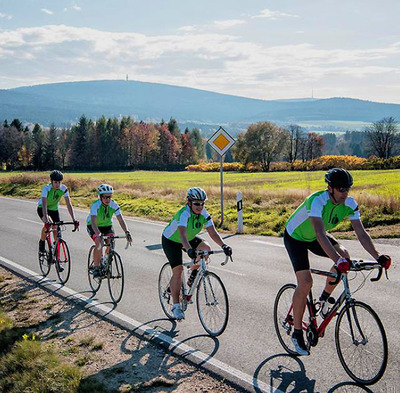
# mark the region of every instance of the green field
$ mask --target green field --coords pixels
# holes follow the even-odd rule
[[[96,186],[103,182],[111,183],[116,191],[115,198],[126,214],[167,221],[185,201],[185,191],[192,186],[199,186],[205,189],[209,196],[207,207],[218,224],[220,218],[219,203],[219,173],[184,172],[131,171],[133,172],[86,173],[65,173],[65,183],[69,186],[74,206],[88,207],[96,197]],[[224,196],[225,216],[223,229],[236,232],[236,193],[242,191],[246,233],[252,233],[270,235],[281,235],[288,217],[307,195],[314,191],[325,188],[322,171],[314,172],[239,173],[233,172],[224,173]],[[400,237],[400,170],[387,170],[385,171],[352,171],[356,183],[351,194],[359,202],[364,224],[367,228],[371,228],[371,234],[375,237],[387,236]],[[48,172],[0,172],[0,194],[28,198],[39,198],[41,187],[47,182]],[[350,225],[347,221],[339,226],[338,230],[344,232],[350,229]]]

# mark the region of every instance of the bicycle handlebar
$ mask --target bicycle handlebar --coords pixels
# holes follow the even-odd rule
[[[224,253],[224,250],[209,250],[211,251],[205,250],[194,250],[196,251],[196,255],[202,257],[214,254],[217,254]],[[221,266],[223,266],[227,264],[229,259],[233,262],[232,256],[230,256],[226,255],[225,261],[221,263]],[[195,260],[194,258],[193,261]]]
[[[103,241],[109,239],[114,239],[125,238],[126,240],[126,236],[124,235],[100,235],[101,240],[102,239],[101,243],[101,247],[97,249],[99,249],[104,245]],[[126,249],[130,246],[132,246],[132,243],[128,241],[127,242],[125,248]]]
[[[351,260],[350,267],[350,271],[356,271],[369,270],[378,269],[378,273],[376,277],[371,279],[372,282],[379,281],[382,275],[382,266],[377,262],[358,260]],[[338,284],[342,276],[342,274],[336,266],[334,266],[337,272],[337,273],[328,272],[315,269],[311,269],[311,272],[317,274],[326,276],[331,277],[335,279],[334,281],[330,281],[329,284],[334,285]]]
[[[63,221],[58,221],[56,222],[51,222],[45,223],[53,226],[58,226],[71,225],[75,225],[75,222]],[[79,229],[78,228],[78,227],[74,229],[71,231],[74,232]],[[45,232],[48,232],[56,230],[54,229],[50,229]]]

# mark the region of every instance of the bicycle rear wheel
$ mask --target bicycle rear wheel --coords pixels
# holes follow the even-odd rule
[[[197,287],[196,300],[199,318],[204,329],[212,336],[218,336],[222,334],[226,328],[229,317],[229,304],[226,290],[220,278],[214,272],[206,272],[205,274],[200,280]]]
[[[124,286],[124,273],[122,261],[120,255],[115,251],[109,254],[107,274],[108,285],[110,296],[112,300],[116,305],[121,299],[123,294]]]
[[[39,252],[39,266],[43,276],[46,277],[49,273],[51,265],[52,260],[51,243],[46,238],[45,243],[45,252],[43,253]]]
[[[173,313],[171,309],[173,302],[172,296],[170,288],[170,282],[172,275],[172,270],[170,266],[169,261],[162,266],[159,274],[158,283],[158,291],[160,303],[164,313],[170,319],[174,319]],[[181,290],[179,298],[179,302],[181,305],[182,310],[186,311],[187,304],[184,300],[183,289]]]
[[[294,328],[293,304],[292,306],[293,296],[296,288],[296,284],[286,284],[279,290],[274,302],[274,322],[276,333],[281,344],[285,350],[287,352],[292,355],[298,355],[292,342],[291,338]],[[306,331],[310,319],[309,316],[309,302],[307,298],[307,304],[302,323],[303,331]]]
[[[93,292],[96,293],[99,289],[101,285],[102,279],[101,277],[95,278],[93,276],[94,263],[93,258],[93,253],[96,245],[92,245],[89,252],[88,259],[88,278],[90,286]]]
[[[55,264],[58,277],[61,284],[65,284],[68,280],[70,275],[71,263],[69,250],[67,244],[63,239],[59,239],[56,245],[56,259]]]
[[[358,383],[368,385],[376,383],[383,375],[386,369],[388,358],[388,347],[386,335],[383,325],[375,311],[368,304],[356,301],[343,307],[338,316],[335,328],[335,339],[336,347],[340,361],[345,370],[350,377]]]

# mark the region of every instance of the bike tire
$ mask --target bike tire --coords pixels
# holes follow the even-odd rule
[[[274,304],[274,325],[278,339],[285,351],[291,355],[297,356],[298,354],[291,340],[291,338],[294,328],[294,321],[292,305],[293,295],[296,289],[296,284],[285,284],[277,293]],[[307,297],[307,303],[303,319],[303,331],[305,331],[310,322],[309,313],[309,301]]]
[[[88,271],[87,269],[88,274],[88,278],[89,284],[93,292],[95,293],[99,290],[101,285],[102,279],[101,277],[97,278],[93,278],[93,274],[91,273],[94,267],[93,257],[93,253],[96,245],[92,245],[89,251],[88,258]]]
[[[114,251],[109,254],[107,264],[107,277],[109,292],[111,298],[114,304],[117,304],[121,299],[123,294],[124,288],[124,272],[122,260],[120,256],[117,252]]]
[[[43,254],[39,252],[39,266],[42,273],[43,277],[45,277],[49,274],[51,266],[52,258],[51,243],[46,238],[45,243],[45,253],[43,253]]]
[[[68,280],[70,276],[71,266],[71,262],[69,249],[67,243],[63,239],[59,239],[56,245],[56,257],[55,264],[57,275],[61,284],[65,285]]]
[[[201,323],[206,332],[212,336],[219,336],[225,331],[229,318],[229,304],[227,292],[221,279],[215,273],[207,271],[203,277],[201,277],[197,286],[196,297],[197,312]]]
[[[359,301],[355,301],[344,306],[339,313],[336,323],[335,330],[335,343],[340,362],[347,373],[352,379],[358,383],[365,385],[370,385],[374,384],[381,379],[386,369],[388,358],[388,346],[386,334],[383,325],[375,311],[368,305]],[[351,331],[351,326],[353,330],[354,338],[358,343],[354,343]]]
[[[170,286],[170,282],[172,275],[172,270],[168,261],[162,267],[159,274],[158,283],[158,290],[159,298],[161,305],[162,309],[166,316],[170,319],[175,319],[173,313],[171,309],[173,304],[173,301],[171,292],[167,290]],[[184,300],[183,289],[181,289],[179,300],[183,311],[185,311],[187,304]]]

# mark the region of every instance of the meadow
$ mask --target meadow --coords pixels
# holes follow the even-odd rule
[[[200,186],[207,191],[209,198],[207,208],[218,225],[220,218],[220,174],[213,172],[180,172],[130,171],[132,172],[83,173],[73,172],[65,174],[65,183],[70,188],[73,205],[86,208],[96,199],[96,187],[103,182],[112,184],[115,189],[115,200],[119,203],[126,214],[164,221],[168,221],[172,216],[185,202],[186,189],[192,186]],[[324,171],[305,172],[244,173],[230,172],[224,173],[224,221],[222,229],[233,232],[237,231],[236,212],[236,194],[240,190],[243,195],[244,233],[280,236],[283,232],[286,220],[299,204],[311,193],[325,188]],[[355,184],[350,194],[359,202],[363,222],[373,237],[400,237],[400,170],[366,170],[352,172]],[[8,196],[30,198],[39,198],[42,186],[48,182],[48,172],[0,172],[0,194]],[[351,226],[349,222],[343,222],[337,229],[339,237],[348,237]]]

